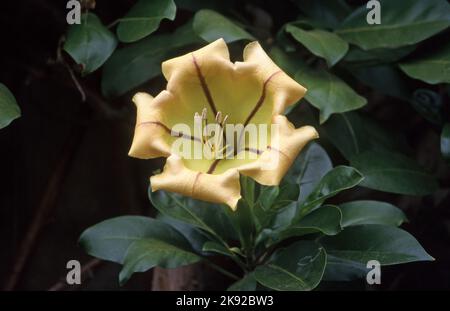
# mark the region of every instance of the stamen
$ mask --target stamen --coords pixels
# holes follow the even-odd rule
[[[222,114],[219,110],[219,112],[217,112],[215,119],[218,124],[221,124],[222,120]]]

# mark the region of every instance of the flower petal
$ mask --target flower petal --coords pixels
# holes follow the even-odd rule
[[[279,129],[275,148],[273,140],[269,147],[253,162],[235,168],[241,173],[254,179],[261,184],[266,185],[278,185],[296,158],[299,153],[308,142],[319,137],[317,132],[312,126],[304,126],[297,129],[289,122],[285,116],[278,115],[273,118],[273,123],[279,125]]]
[[[273,115],[284,114],[287,107],[295,103],[305,95],[306,89],[291,78],[278,67],[270,58],[262,48],[260,44],[256,41],[250,43],[245,47],[243,55],[244,63],[251,64],[258,67],[259,74],[261,77],[261,81],[266,81],[270,78],[270,82],[267,86],[268,88],[267,93],[273,94]]]
[[[151,183],[152,191],[160,190],[164,190],[177,193],[213,203],[224,203],[234,210],[236,209],[237,203],[241,197],[240,193],[239,172],[235,169],[230,169],[221,174],[215,175],[198,172],[186,168],[181,158],[176,155],[171,155],[167,160],[166,164],[162,173],[151,177]]]
[[[137,114],[135,131],[132,145],[129,151],[129,155],[137,158],[146,159],[166,156],[170,155],[170,147],[165,136],[170,136],[170,129],[168,133],[166,126],[162,122],[161,110],[158,107],[158,101],[149,94],[145,93],[138,93],[134,95],[133,100],[137,108]],[[160,93],[159,97],[162,97]]]

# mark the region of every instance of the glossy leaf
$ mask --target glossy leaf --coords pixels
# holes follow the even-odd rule
[[[153,35],[141,41],[117,50],[111,57],[105,65],[103,69],[102,82],[102,93],[107,97],[119,96],[149,80],[158,76],[161,74],[161,63],[165,60],[175,56],[180,53],[179,49],[202,41],[192,32],[192,25],[189,23],[177,29],[174,33],[170,34]]]
[[[278,209],[285,206],[298,199],[299,195],[299,188],[297,184],[284,182],[277,186],[262,186],[260,195],[258,199],[259,199],[261,205],[264,210],[274,209]]]
[[[330,171],[333,167],[332,163],[326,151],[318,144],[312,141],[299,155],[285,176],[285,180],[289,182],[298,184],[300,189],[300,194],[298,198],[300,202],[304,201],[324,175]]]
[[[319,57],[326,59],[327,63],[329,67],[335,65],[338,61],[342,59],[347,52],[349,47],[347,42],[342,39],[337,35],[331,32],[319,29],[305,30],[292,25],[288,25],[285,30],[292,35],[295,39],[307,48],[310,52]]]
[[[365,98],[359,95],[349,86],[342,80],[336,76],[324,70],[313,70],[304,68],[300,70],[295,76],[295,79],[301,84],[305,86],[308,90],[305,97],[312,105],[320,110],[320,123],[325,123],[332,114],[345,112],[358,109],[366,105],[367,101]]]
[[[413,78],[418,79],[430,84],[445,83],[450,83],[450,43],[447,42],[444,46],[439,46],[433,51],[426,56],[403,63],[398,66],[408,75]]]
[[[447,28],[450,24],[450,6],[446,0],[429,0],[425,1],[409,0],[396,1],[386,0],[379,0],[381,9],[381,24],[368,25],[366,18],[369,11],[365,4],[355,11],[343,21],[341,25],[336,31],[338,34],[350,43],[357,45],[365,50],[377,48],[394,48],[402,46],[414,44],[426,39]]]
[[[354,168],[346,166],[337,166],[326,174],[306,199],[300,208],[300,215],[305,215],[319,207],[327,199],[335,195],[344,190],[349,189],[359,184],[363,179],[363,175]]]
[[[342,220],[341,224],[344,228],[346,227],[365,224],[377,224],[393,226],[400,226],[406,219],[405,214],[398,208],[393,205],[386,202],[362,200],[360,201],[354,201],[341,204],[338,206],[342,213]]]
[[[360,279],[365,277],[370,270],[366,267],[366,263],[363,263],[341,258],[333,256],[334,255],[327,254],[327,263],[323,278],[324,281],[351,281],[356,279]]]
[[[401,229],[392,226],[378,225],[373,224],[371,225],[362,225],[346,228],[339,234],[335,236],[324,236],[320,241],[329,255],[365,264],[370,260],[378,260],[381,265],[389,265],[419,261],[429,261],[433,259],[423,248],[412,235]]]
[[[134,272],[144,272],[156,266],[168,269],[174,268],[194,263],[201,260],[201,257],[191,252],[161,240],[149,238],[146,238],[132,243],[128,249],[124,260],[123,267],[119,275],[119,282],[122,285],[129,279]]]
[[[222,37],[226,42],[231,42],[240,40],[245,39],[250,40],[254,40],[253,36],[230,20],[221,14],[211,10],[204,9],[197,12],[194,17],[193,27],[196,34],[203,39],[208,42],[212,42]]]
[[[112,33],[105,27],[97,16],[92,13],[86,13],[81,16],[81,24],[75,24],[70,26],[68,31],[66,40],[63,49],[73,58],[76,63],[80,65],[82,74],[88,74],[94,71],[104,64],[113,52],[117,45],[117,41],[113,33]]]
[[[14,120],[21,116],[21,112],[20,108],[17,104],[16,100],[14,96],[10,91],[4,84],[0,83],[0,129],[1,129],[7,126]]]
[[[323,275],[326,263],[326,254],[323,248],[315,242],[309,241],[299,241],[283,249],[277,251],[265,265],[259,266],[254,270],[254,276],[257,281],[267,287],[276,290],[289,290],[304,291],[314,289],[319,283]]]
[[[384,150],[391,151],[402,150],[406,148],[405,143],[399,135],[377,123],[372,119],[356,112],[348,112],[350,113],[338,114],[331,117],[323,126],[326,136],[341,153],[344,157],[348,160],[355,155],[368,150]]]
[[[117,30],[117,35],[120,41],[125,42],[131,42],[139,40],[143,38],[157,30],[161,21],[164,19],[174,20],[176,12],[176,7],[173,0],[139,0],[122,19],[121,17]]]
[[[202,251],[207,252],[214,253],[226,256],[233,257],[234,255],[232,251],[225,247],[223,245],[213,241],[207,241],[203,246]]]
[[[448,161],[450,161],[450,123],[446,123],[443,128],[441,136],[441,144],[440,144],[442,156]]]
[[[368,188],[382,191],[408,195],[424,195],[432,193],[437,189],[438,185],[434,177],[429,174],[414,161],[400,154],[374,151],[367,151],[350,158],[351,165],[358,169],[363,174],[364,179],[360,185]]]
[[[139,216],[123,216],[106,220],[95,225],[85,230],[80,237],[79,243],[83,246],[87,253],[101,259],[122,263],[125,257],[126,252],[132,243],[139,240],[151,238],[174,245],[188,250],[190,246],[187,240],[177,231],[167,224],[151,218]]]

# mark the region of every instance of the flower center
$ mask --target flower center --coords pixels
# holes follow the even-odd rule
[[[201,115],[196,112],[194,116],[194,137],[200,137],[200,142],[201,140],[203,150],[207,158],[213,159],[217,159],[226,158],[230,145],[226,144],[226,134],[225,127],[228,117],[228,115],[223,116],[222,112],[218,111],[216,115],[213,123],[208,123],[207,114],[207,110],[205,107],[202,111]]]

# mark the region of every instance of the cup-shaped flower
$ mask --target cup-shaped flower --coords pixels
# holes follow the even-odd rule
[[[296,129],[283,114],[287,107],[295,103],[304,96],[306,89],[288,76],[270,59],[258,42],[249,43],[244,50],[242,62],[230,62],[228,49],[224,40],[220,39],[200,49],[182,56],[165,61],[162,65],[162,72],[167,81],[167,88],[155,97],[145,93],[137,93],[133,99],[137,107],[137,118],[134,137],[129,155],[143,159],[162,157],[168,158],[162,173],[151,177],[152,192],[161,189],[215,203],[225,203],[234,210],[240,197],[239,174],[247,175],[263,185],[278,185],[302,148],[311,140],[319,136],[312,126],[304,126]]]

